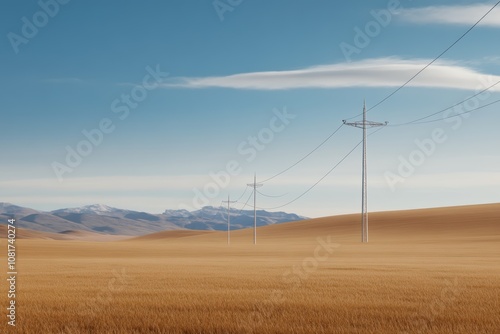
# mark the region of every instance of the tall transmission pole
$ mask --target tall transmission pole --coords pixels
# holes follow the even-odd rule
[[[236,201],[230,201],[230,197],[228,194],[228,199],[227,201],[223,201],[223,203],[227,203],[228,207],[227,208],[228,212],[226,213],[228,214],[227,221],[227,244],[230,245],[230,209],[230,204],[238,202]]]
[[[254,197],[254,244],[256,244],[257,240],[256,227],[257,223],[256,208],[256,197],[257,191],[256,189],[263,186],[263,184],[258,184],[256,180],[256,174],[254,174],[254,182],[246,185],[252,187],[253,187]]]
[[[368,222],[367,199],[367,128],[386,126],[388,122],[383,123],[370,121],[366,121],[366,104],[364,101],[363,112],[363,121],[349,122],[343,119],[343,124],[363,129],[363,142],[362,165],[362,222],[362,231],[361,238],[363,243],[368,243]]]

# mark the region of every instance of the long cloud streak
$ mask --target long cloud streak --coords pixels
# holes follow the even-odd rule
[[[430,61],[425,59],[407,60],[396,58],[380,58],[365,60],[357,62],[317,66],[298,70],[243,73],[226,76],[189,78],[185,77],[176,78],[172,81],[162,86],[166,88],[176,87],[181,88],[223,88],[257,90],[281,90],[305,88],[330,88],[373,87],[398,87]],[[449,61],[440,61],[431,66],[408,85],[415,87],[446,88],[468,90],[474,90],[500,80],[500,76],[494,76],[481,73],[471,68],[461,66]],[[500,87],[495,90],[500,92]]]
[[[402,9],[397,12],[397,16],[404,22],[423,24],[442,24],[465,25],[471,25],[475,23],[486,13],[489,11],[494,4],[491,3],[487,4],[460,5],[452,6],[434,6],[419,8],[414,8]],[[481,26],[496,27],[500,27],[500,8],[496,7],[492,12],[487,15],[479,25]]]

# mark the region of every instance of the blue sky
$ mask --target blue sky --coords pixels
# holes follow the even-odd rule
[[[217,206],[229,195],[236,200],[256,173],[261,181],[287,168],[316,147],[347,119],[361,113],[364,99],[370,109],[437,56],[493,6],[492,2],[454,1],[308,1],[205,1],[40,1],[5,1],[0,13],[2,73],[0,80],[2,107],[0,201],[46,210],[97,203],[156,213],[178,208],[194,209],[206,204]],[[443,120],[441,113],[434,117],[438,122],[387,127],[368,138],[369,207],[372,211],[495,202],[500,199],[499,103],[462,116]],[[500,8],[496,8],[470,33],[407,86],[368,113],[368,119],[396,124],[420,118],[458,103],[500,80]],[[361,130],[343,126],[335,136],[296,167],[268,182],[260,190],[263,194],[280,197],[259,197],[258,207],[275,208],[292,201],[313,185],[361,140]],[[318,185],[296,202],[279,209],[313,217],[360,211],[361,151],[360,147]],[[500,85],[444,114],[449,117],[494,102],[500,98]],[[67,161],[68,149],[85,152],[70,167]],[[82,131],[95,134],[92,144]],[[235,171],[228,179],[228,162]],[[257,150],[249,138],[257,137]],[[210,175],[219,175],[218,185]]]

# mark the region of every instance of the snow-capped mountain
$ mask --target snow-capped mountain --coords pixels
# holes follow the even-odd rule
[[[166,210],[163,215],[170,221],[184,228],[192,229],[211,230],[223,230],[227,229],[227,208],[207,206],[195,211],[179,210]],[[307,219],[308,218],[293,214],[282,212],[269,212],[262,210],[257,210],[257,225],[262,226]],[[254,210],[246,210],[230,209],[232,229],[238,229],[252,227],[254,223]]]
[[[180,210],[165,210],[163,214],[164,215],[168,217],[188,217],[192,216],[191,212],[187,211],[189,210],[182,209]]]
[[[89,205],[80,207],[60,209],[50,212],[54,214],[61,213],[70,213],[87,214],[91,214],[106,215],[111,213],[124,211],[128,211],[129,210],[124,210],[111,207],[101,204],[92,204],[94,205]]]
[[[227,230],[227,212],[225,208],[208,206],[195,211],[179,210],[167,210],[162,214],[154,214],[110,207],[106,205],[98,204],[56,210],[49,212],[45,212],[22,207],[7,203],[0,203],[0,224],[6,224],[8,218],[17,218],[17,226],[25,228],[47,232],[61,232],[69,230],[80,230],[119,235],[140,235],[167,230],[184,229],[209,230]],[[262,226],[306,219],[305,217],[283,212],[270,212],[259,210],[257,214],[257,225]],[[238,229],[252,227],[254,222],[254,210],[243,210],[231,209],[231,221],[232,229]]]

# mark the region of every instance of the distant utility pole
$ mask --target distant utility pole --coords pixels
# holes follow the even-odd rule
[[[227,211],[228,209],[227,215],[228,213],[227,222],[227,243],[229,246],[230,242],[230,204],[238,202],[236,201],[230,201],[230,197],[228,194],[228,199],[227,201],[223,201],[223,203],[227,203],[228,205]]]
[[[343,119],[343,124],[363,129],[363,137],[362,170],[362,242],[367,244],[368,240],[368,222],[367,199],[367,134],[367,128],[386,126],[388,122],[383,123],[370,121],[366,121],[366,104],[364,101],[363,112],[363,120],[350,123]]]
[[[246,185],[249,186],[253,187],[254,195],[254,244],[256,244],[256,224],[257,220],[256,211],[256,195],[257,191],[256,189],[263,186],[263,184],[257,184],[256,179],[256,174],[254,174],[254,182]]]

